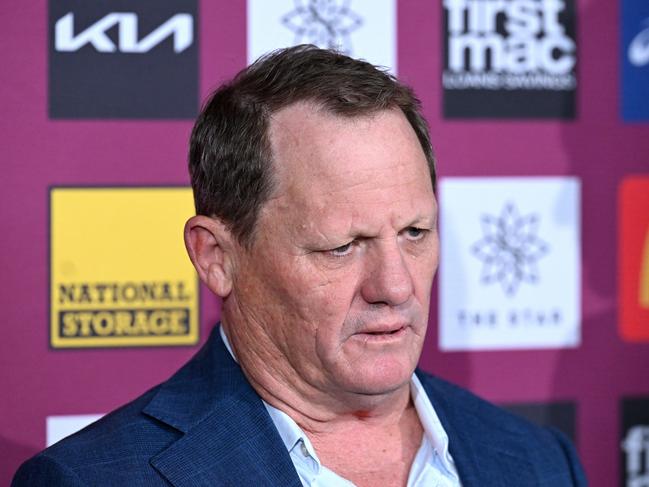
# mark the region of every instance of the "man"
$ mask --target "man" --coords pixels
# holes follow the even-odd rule
[[[438,260],[434,161],[426,124],[413,93],[393,78],[366,63],[314,47],[302,46],[278,51],[258,61],[213,95],[198,119],[191,137],[190,170],[198,214],[185,225],[185,240],[189,255],[203,283],[223,300],[222,321],[198,355],[168,381],[77,434],[48,449],[21,467],[14,485],[182,485],[483,486],[585,485],[583,473],[571,445],[559,433],[530,425],[437,378],[415,371],[427,328],[430,291]]]

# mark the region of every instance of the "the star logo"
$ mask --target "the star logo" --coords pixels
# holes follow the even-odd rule
[[[485,284],[500,283],[507,296],[513,296],[522,282],[535,283],[539,280],[537,261],[548,252],[548,245],[537,236],[539,221],[538,215],[532,214],[521,216],[512,202],[505,204],[500,216],[483,215],[481,219],[483,238],[471,247],[472,253],[484,263],[481,274],[481,282]]]
[[[321,48],[334,49],[349,55],[352,53],[350,34],[362,25],[363,19],[357,14],[350,10],[349,6],[351,0],[295,0],[295,9],[283,16],[281,20],[285,26],[295,33],[295,44],[308,43],[313,44]]]

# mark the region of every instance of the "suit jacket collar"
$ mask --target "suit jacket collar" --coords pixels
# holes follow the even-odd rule
[[[196,356],[161,386],[143,412],[147,415],[183,433],[181,437],[151,459],[151,465],[174,486],[219,485],[266,485],[301,486],[300,481],[286,449],[260,398],[247,381],[238,364],[232,359],[215,327],[206,343]],[[449,450],[455,462],[463,487],[499,485],[506,479],[511,485],[538,485],[528,458],[525,436],[495,419],[501,417],[484,409],[493,408],[470,394],[435,378],[416,371],[449,438]]]
[[[262,402],[226,349],[216,327],[212,332],[207,342],[194,358],[163,384],[143,412],[147,415],[185,434],[150,460],[152,466],[174,486],[219,485],[272,485],[301,486],[300,481],[287,452]]]
[[[528,453],[528,438],[511,426],[510,422],[498,420],[504,417],[494,406],[478,399],[470,393],[431,376],[422,374],[418,369],[417,373],[440,420],[449,437],[449,450],[454,460],[463,487],[494,485],[516,485],[534,486],[538,484]]]

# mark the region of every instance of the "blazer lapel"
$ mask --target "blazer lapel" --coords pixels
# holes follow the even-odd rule
[[[484,404],[468,393],[430,377],[423,377],[419,374],[420,379],[449,438],[449,450],[454,461],[463,487],[478,487],[508,485],[518,485],[532,487],[539,484],[528,456],[524,438],[517,431],[508,431],[505,425],[499,423],[486,407],[493,408],[493,406]]]
[[[204,348],[168,381],[161,388],[143,412],[185,434],[150,460],[151,465],[174,486],[278,485],[299,487],[301,483],[284,445],[261,400],[246,380],[239,367],[232,359],[222,342],[216,326]]]

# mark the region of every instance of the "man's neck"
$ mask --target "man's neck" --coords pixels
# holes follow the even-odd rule
[[[406,485],[414,459],[422,442],[423,426],[411,401],[396,422],[370,422],[356,421],[340,426],[329,432],[308,434],[310,440],[318,454],[321,463],[334,472],[351,481],[357,486],[391,485],[400,486]]]
[[[251,385],[265,402],[287,414],[307,435],[317,453],[321,464],[358,486],[385,485],[406,485],[411,466],[422,440],[423,428],[411,398],[409,382],[394,390],[381,395],[346,394],[336,398],[307,384],[299,384],[286,380],[281,373],[270,373],[267,362],[261,362],[262,357],[257,357],[236,346],[236,336],[232,338],[225,326],[225,338],[231,344],[230,350],[238,362]]]
[[[229,350],[240,365],[250,384],[265,402],[284,412],[290,417],[309,435],[345,434],[357,429],[367,431],[388,429],[399,424],[407,408],[414,409],[410,396],[410,382],[406,383],[397,389],[378,395],[359,394],[348,392],[337,394],[334,398],[329,392],[320,390],[315,386],[290,378],[281,373],[281,366],[269,371],[267,357],[258,357],[237,346],[237,337],[230,334],[226,325],[223,329]]]

